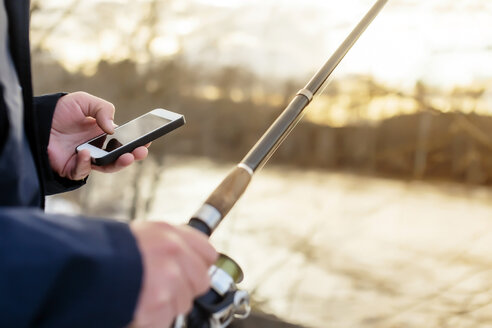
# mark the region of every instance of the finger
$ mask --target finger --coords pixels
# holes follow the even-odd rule
[[[188,226],[179,226],[176,230],[186,241],[188,246],[202,258],[208,266],[214,264],[218,258],[218,254],[217,252],[210,243],[207,237],[202,233]]]
[[[201,243],[208,244],[208,241],[197,232],[197,235],[186,227],[180,226],[174,226],[167,224],[162,225],[164,235],[160,238],[167,241],[166,253],[162,254],[167,258],[172,259],[177,264],[181,274],[180,276],[187,282],[193,297],[206,291],[210,285],[209,277],[207,273],[211,263],[205,258],[197,250],[190,246],[190,242],[194,239],[198,238]],[[156,226],[154,231],[159,231],[159,225]],[[182,233],[183,228],[187,231]],[[204,247],[198,244],[197,247]]]
[[[185,277],[184,277],[182,269],[175,259],[176,258],[169,258],[162,262],[159,275],[162,282],[155,285],[158,289],[157,294],[156,305],[160,305],[160,307],[172,307],[173,317],[188,310],[188,304],[191,305],[191,300],[193,299],[193,295],[191,289]]]
[[[179,272],[180,276],[177,280],[177,287],[178,289],[174,299],[176,302],[176,308],[177,312],[176,315],[188,313],[191,308],[193,299],[195,294],[192,289],[193,288],[186,277],[186,273],[183,272],[183,268],[180,268]]]
[[[174,313],[178,311],[174,307],[174,301],[179,293],[177,283],[173,280],[176,275],[168,274],[179,269],[176,263],[164,260],[164,261],[155,264],[152,270],[153,274],[147,277],[151,280],[146,282],[146,288],[152,288],[146,291],[151,293],[146,295],[146,306],[140,310],[136,318],[139,324],[137,327],[145,327],[149,328],[169,321],[177,315]],[[161,327],[169,327],[168,325]]]
[[[192,293],[192,298],[201,294],[207,291],[210,285],[210,279],[207,273],[210,265],[204,261],[202,257],[197,254],[194,249],[187,247],[184,251],[183,256],[178,257],[177,260],[185,277],[187,282],[191,289]]]
[[[139,147],[134,150],[133,151],[132,153],[136,161],[142,160],[146,158],[148,154],[148,150],[147,147],[143,146],[141,147]]]
[[[79,105],[84,115],[95,118],[98,125],[105,133],[113,134],[115,125],[114,122],[114,117],[115,109],[114,105],[109,102],[105,100],[86,93],[78,92],[73,94]]]
[[[74,167],[71,173],[71,179],[74,180],[81,180],[88,176],[91,170],[91,160],[90,151],[88,150],[83,150],[79,152],[78,152],[76,156],[76,162]]]
[[[111,173],[116,172],[130,165],[134,162],[135,159],[132,153],[126,153],[122,155],[113,163],[108,165],[103,166],[99,166],[93,165],[92,168],[93,169],[97,171],[107,173]]]
[[[134,162],[135,158],[133,154],[131,153],[125,153],[118,158],[114,164],[117,169],[121,169],[130,165]]]

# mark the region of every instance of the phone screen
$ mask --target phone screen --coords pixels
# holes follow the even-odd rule
[[[171,120],[148,113],[115,129],[114,135],[102,135],[91,141],[88,143],[91,145],[106,151],[110,152],[137,139],[142,136],[147,134],[171,122]]]

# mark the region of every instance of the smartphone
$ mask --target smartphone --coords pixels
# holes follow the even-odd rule
[[[164,135],[185,124],[185,120],[183,115],[159,108],[151,111],[127,123],[117,127],[112,135],[107,134],[103,134],[88,141],[76,147],[77,152],[88,148],[91,154],[92,163],[99,166],[106,165],[116,161],[118,157],[125,153],[133,151],[137,147],[142,146]]]

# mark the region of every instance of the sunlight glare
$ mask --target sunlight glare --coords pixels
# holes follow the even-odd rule
[[[176,37],[168,36],[159,36],[161,37],[154,38],[151,43],[151,50],[154,55],[161,57],[168,57],[172,56],[176,54],[180,51],[180,46],[178,41]]]

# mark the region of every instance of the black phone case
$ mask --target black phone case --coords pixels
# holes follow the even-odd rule
[[[117,160],[117,158],[125,153],[130,152],[139,147],[145,145],[150,142],[172,131],[185,124],[184,116],[181,116],[180,118],[167,124],[164,126],[146,135],[110,152],[106,155],[102,157],[93,159],[92,163],[98,166],[102,166],[107,165]]]

